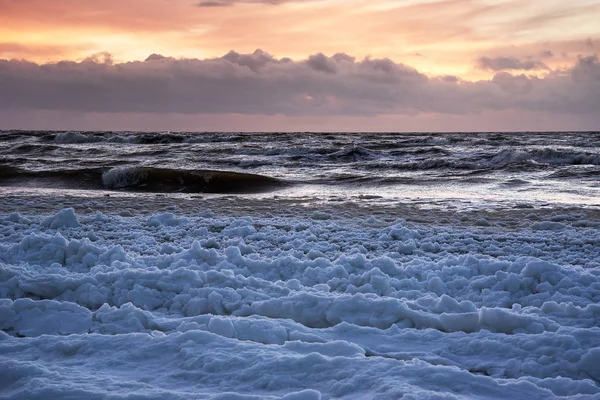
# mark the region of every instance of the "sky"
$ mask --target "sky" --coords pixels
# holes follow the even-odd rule
[[[75,0],[0,0],[0,129],[251,131],[500,131],[600,130],[600,0],[120,0],[87,1]]]

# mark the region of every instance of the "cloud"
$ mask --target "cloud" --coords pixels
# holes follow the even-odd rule
[[[44,44],[25,44],[17,42],[0,42],[0,58],[27,58],[36,57],[44,59],[50,59],[53,57],[67,57],[74,52],[87,50],[89,46],[83,45],[66,45]]]
[[[229,6],[233,5],[237,3],[254,3],[275,5],[279,5],[285,3],[295,2],[310,1],[316,1],[314,0],[208,0],[206,1],[201,1],[197,3],[197,6],[202,7],[222,7]]]
[[[198,7],[215,7],[228,6],[232,4],[230,2],[210,1],[202,1],[197,4]]]
[[[509,57],[500,56],[496,57],[479,57],[478,63],[480,68],[495,71],[518,70],[533,70],[548,69],[548,66],[542,62],[534,59],[521,60],[514,57]]]
[[[278,59],[260,49],[251,54],[229,53],[222,57],[211,59],[176,59],[153,54],[143,62],[114,63],[109,55],[101,54],[78,63],[67,61],[51,64],[40,64],[16,60],[0,60],[0,108],[11,110],[45,110],[104,113],[197,114],[231,114],[305,116],[355,116],[441,114],[464,115],[493,111],[516,110],[574,114],[583,113],[600,113],[600,64],[596,56],[582,58],[569,70],[549,73],[543,78],[499,72],[491,80],[467,81],[455,76],[428,76],[409,66],[386,59],[367,58],[359,60],[342,53],[331,56],[316,53],[304,60]]]
[[[155,53],[153,53],[146,58],[145,61],[158,61],[162,60],[171,59],[171,58],[163,56],[163,55]]]
[[[99,64],[103,64],[112,65],[114,61],[113,62],[113,58],[111,54],[107,52],[99,52],[101,53],[96,53],[90,56],[85,58],[83,61],[85,62]],[[150,58],[156,55],[152,55],[148,57]]]

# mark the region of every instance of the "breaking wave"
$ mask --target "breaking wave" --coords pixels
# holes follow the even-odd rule
[[[285,184],[277,179],[261,175],[226,171],[200,170],[179,170],[163,168],[143,167],[118,167],[103,173],[102,180],[104,187],[112,189],[131,189],[143,191],[158,192],[212,193],[247,193],[262,192],[274,189]]]
[[[95,189],[126,190],[146,192],[217,193],[258,193],[276,189],[285,185],[283,181],[263,175],[242,173],[226,171],[202,170],[180,170],[164,168],[142,167],[118,167],[106,171],[100,168],[69,170],[30,171],[7,165],[0,165],[0,184],[9,186],[50,187],[70,189]]]
[[[570,184],[575,181],[587,190],[596,192],[600,178],[600,133],[452,133],[435,135],[430,133],[270,133],[158,132],[0,131],[0,185],[16,187],[115,190],[136,192],[239,193],[265,192],[292,183],[301,190],[301,185],[317,185],[343,187],[347,189],[413,185],[446,185],[465,184],[473,187],[497,183],[506,190],[522,190],[531,182],[539,190],[555,191],[559,180]]]

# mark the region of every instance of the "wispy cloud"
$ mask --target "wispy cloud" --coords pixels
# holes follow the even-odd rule
[[[238,3],[250,3],[261,4],[278,5],[286,3],[296,2],[315,1],[321,1],[319,0],[207,0],[205,1],[199,1],[196,5],[200,7],[218,7],[231,6]]]
[[[513,57],[504,57],[501,56],[497,57],[483,57],[479,58],[478,63],[481,68],[494,71],[519,70],[523,70],[527,71],[532,70],[545,70],[549,69],[547,65],[540,61],[532,58],[523,60]]]

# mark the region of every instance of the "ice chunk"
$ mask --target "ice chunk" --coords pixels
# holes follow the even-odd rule
[[[2,330],[13,331],[20,336],[39,336],[44,334],[63,335],[67,335],[79,333],[87,333],[92,325],[92,313],[87,309],[76,304],[68,302],[61,302],[50,300],[42,300],[36,301],[25,298],[16,300],[10,304],[6,302],[0,305],[0,313],[3,317]]]
[[[81,226],[73,208],[64,208],[54,215],[46,218],[42,221],[41,225],[48,228],[52,229],[63,228],[61,227],[69,228],[73,228]]]
[[[281,400],[320,400],[321,398],[321,394],[319,391],[313,390],[307,389],[309,390],[304,390],[286,395],[281,398]]]
[[[210,332],[229,338],[235,337],[235,330],[233,324],[230,319],[226,318],[212,317],[208,325],[208,328]]]
[[[564,223],[548,221],[540,221],[542,222],[537,222],[531,225],[532,229],[537,230],[558,231],[566,229],[567,227]]]
[[[327,220],[331,219],[331,215],[329,213],[322,211],[314,211],[311,216],[312,219],[315,220]]]
[[[172,213],[162,213],[164,214],[159,214],[151,216],[148,221],[148,225],[156,227],[163,225],[164,226],[175,226],[189,222],[189,218],[178,218]]]
[[[595,347],[587,352],[582,358],[579,364],[579,368],[584,372],[592,379],[597,382],[600,381],[600,347]]]
[[[326,343],[308,343],[300,341],[291,341],[285,343],[284,348],[303,354],[309,354],[315,352],[330,357],[335,357],[339,356],[346,357],[365,357],[365,350],[356,344],[345,341],[330,341]]]

